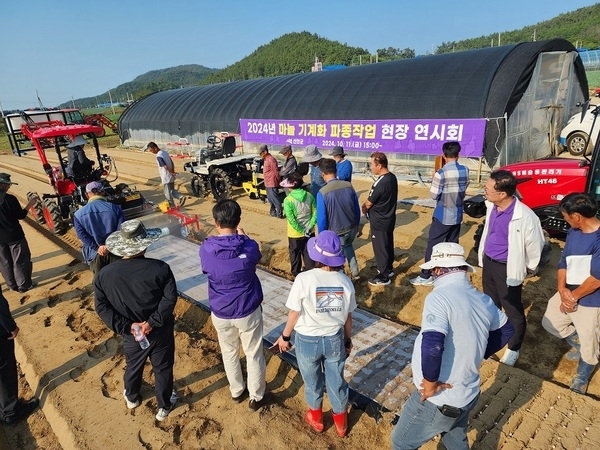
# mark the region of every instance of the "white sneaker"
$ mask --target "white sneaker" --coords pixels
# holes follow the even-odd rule
[[[409,280],[412,285],[421,286],[433,286],[433,277],[426,278],[422,278],[420,275],[416,277]]]
[[[174,407],[178,400],[177,392],[173,389],[170,399],[171,404],[169,408],[159,408],[159,409],[155,417],[157,421],[164,421],[168,416]]]
[[[126,404],[128,409],[133,409],[139,406],[140,405],[140,401],[139,398],[134,402],[129,401],[126,395],[126,389],[124,389],[123,392],[123,396],[126,402]]]
[[[514,351],[507,348],[503,356],[500,360],[500,362],[506,365],[510,366],[514,366],[514,365],[518,359],[519,355],[519,351]]]

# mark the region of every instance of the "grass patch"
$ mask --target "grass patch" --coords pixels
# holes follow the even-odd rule
[[[593,71],[586,71],[586,75],[588,82],[588,86],[590,89],[594,89],[600,87],[600,70],[595,70]]]

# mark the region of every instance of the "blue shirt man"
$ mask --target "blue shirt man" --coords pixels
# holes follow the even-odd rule
[[[103,183],[97,181],[86,184],[86,192],[89,198],[88,203],[74,214],[73,221],[76,234],[82,242],[82,253],[85,261],[90,267],[94,276],[103,267],[120,258],[108,251],[105,245],[106,239],[110,234],[118,230],[124,220],[124,215],[120,206],[106,200]]]
[[[335,146],[330,153],[330,154],[336,162],[337,176],[339,180],[351,182],[353,169],[352,163],[349,160],[345,159],[346,153],[345,155],[343,147],[339,146]]]
[[[325,184],[319,166],[320,162],[323,158],[321,154],[316,146],[311,144],[306,147],[305,152],[302,158],[302,162],[309,163],[310,167],[310,191],[312,195],[316,198],[318,192]]]
[[[361,212],[357,193],[349,182],[336,179],[336,164],[334,160],[326,158],[321,160],[319,167],[326,184],[319,191],[316,198],[317,226],[319,233],[326,230],[334,231],[339,236],[344,254],[348,262],[352,279],[356,282],[359,278],[359,269],[353,246],[353,242],[358,231]]]

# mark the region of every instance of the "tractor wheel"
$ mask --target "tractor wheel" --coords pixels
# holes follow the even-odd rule
[[[27,195],[28,200],[35,198],[35,202],[29,210],[34,219],[40,224],[46,224],[45,220],[44,215],[42,202],[39,196],[36,192],[28,192]]]
[[[224,170],[217,168],[210,174],[210,185],[212,193],[214,197],[217,201],[230,198],[232,193],[232,183],[230,178]]]
[[[197,175],[195,175],[191,180],[191,189],[193,194],[197,197],[202,197],[200,198],[206,197],[209,193],[206,189],[206,184],[203,178]]]
[[[51,232],[57,235],[63,234],[67,231],[67,227],[65,222],[63,221],[59,206],[56,202],[51,199],[45,199],[43,202],[43,214],[45,221],[46,225]]]
[[[200,188],[199,183],[200,181],[198,176],[194,176],[191,180],[191,188],[192,192],[196,197],[200,197]]]
[[[582,156],[590,153],[585,150],[586,141],[589,144],[588,137],[588,135],[582,132],[577,132],[570,135],[567,139],[566,143],[566,147],[570,154],[576,156]],[[589,146],[588,144],[588,150]]]
[[[101,132],[93,133],[97,138],[100,138],[105,136],[106,132],[106,131],[103,126]]]

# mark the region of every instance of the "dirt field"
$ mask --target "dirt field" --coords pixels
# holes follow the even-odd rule
[[[156,404],[152,393],[153,379],[149,369],[145,375],[142,406],[129,413],[121,396],[124,362],[121,339],[109,332],[94,312],[90,273],[77,252],[70,251],[62,244],[41,238],[35,226],[26,225],[26,232],[34,257],[34,279],[40,286],[24,295],[3,289],[22,332],[18,339],[18,359],[34,393],[42,398],[43,409],[21,424],[5,429],[10,449],[90,449],[123,448],[165,449],[241,449],[270,448],[274,450],[311,448],[320,449],[345,448],[349,449],[388,448],[392,414],[384,414],[378,423],[363,410],[351,410],[349,437],[339,439],[329,418],[324,435],[313,435],[302,420],[305,408],[301,376],[275,356],[268,361],[267,388],[271,394],[269,405],[256,414],[231,401],[215,333],[208,314],[180,299],[177,306],[175,383],[182,401],[165,423],[154,423]],[[600,377],[597,373],[589,386],[590,397],[575,396],[566,389],[576,365],[561,357],[569,348],[543,331],[540,322],[547,301],[556,289],[555,269],[562,242],[554,240],[550,264],[525,283],[523,297],[528,316],[527,335],[515,370],[492,361],[482,367],[486,402],[472,422],[470,438],[480,448],[510,447],[523,448],[512,439],[511,426],[542,439],[537,430],[545,418],[530,414],[531,402],[552,406],[557,398],[569,398],[569,406],[590,421],[597,415]],[[374,288],[365,281],[377,273],[366,222],[355,244],[362,279],[356,286],[359,306],[387,318],[420,326],[422,303],[430,288],[411,286],[408,280],[418,272],[418,265],[423,257],[432,209],[404,204],[398,210],[395,237],[395,277],[391,286]],[[267,204],[239,196],[243,210],[242,225],[248,234],[260,243],[264,267],[286,277],[289,273],[285,221],[269,217]],[[130,151],[106,150],[118,160],[120,174],[133,180],[146,197],[156,202],[163,201],[153,155]],[[200,238],[214,232],[211,218],[212,199],[189,198],[184,211],[199,216],[201,224]],[[24,199],[27,191],[50,192],[49,185],[14,174],[13,180],[21,183],[10,190]],[[41,173],[38,159],[3,156],[0,168],[10,173],[13,166]],[[399,191],[400,199],[428,199],[427,189],[402,181]],[[586,442],[551,425],[552,443],[562,440],[563,448],[574,448]],[[473,235],[480,220],[465,219],[460,242],[467,250],[473,248]],[[494,413],[486,404],[501,390],[512,405]],[[366,197],[372,180],[358,177],[353,182],[362,202]],[[180,175],[181,192],[187,192],[189,174]],[[480,271],[471,277],[474,284],[481,288]],[[24,397],[28,397],[26,379],[21,377]],[[586,431],[587,435],[600,436],[597,429]],[[471,252],[469,262],[476,264],[475,255]],[[438,448],[434,441],[425,448]],[[471,195],[481,187],[471,186]],[[505,394],[513,386],[516,393]]]

